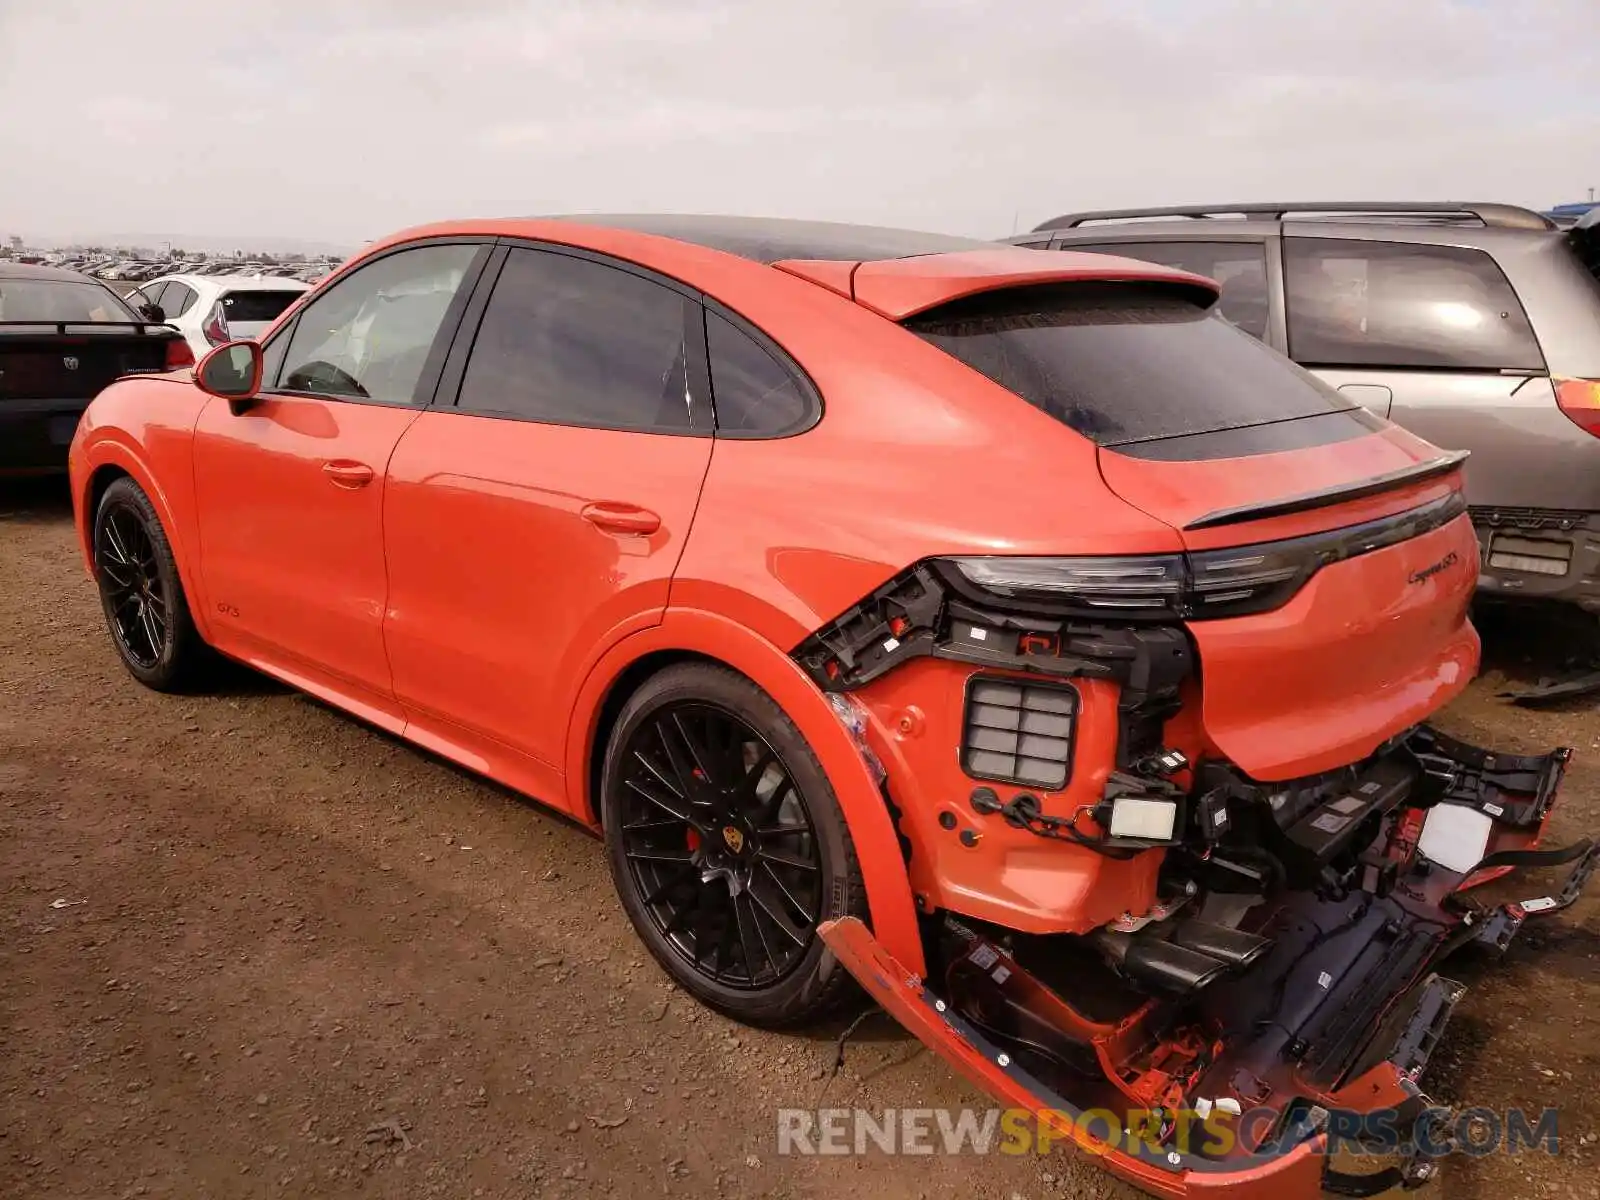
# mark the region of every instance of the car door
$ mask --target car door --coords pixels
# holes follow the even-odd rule
[[[1328,382],[1349,392],[1354,386],[1391,399],[1386,416],[1441,448],[1471,451],[1465,471],[1467,497],[1473,505],[1563,507],[1593,474],[1585,441],[1571,438],[1571,424],[1558,408],[1540,347],[1517,295],[1490,255],[1470,247],[1286,233],[1283,242],[1290,356]],[[1527,458],[1507,451],[1518,445],[1529,447],[1541,462],[1538,471],[1526,470]]]
[[[489,247],[474,242],[441,242],[394,250],[358,268],[309,304],[267,347],[267,390],[240,412],[216,397],[205,406],[194,433],[194,467],[203,577],[214,612],[208,615],[219,647],[394,729],[400,724],[383,643],[382,623],[387,591],[382,534],[384,472],[396,444],[429,399],[448,344]]]
[[[384,512],[390,591],[384,630],[397,696],[408,714],[407,735],[509,781],[531,778],[550,804],[563,802],[549,791],[563,754],[573,700],[595,657],[618,638],[660,621],[712,453],[711,420],[702,393],[704,339],[700,301],[683,287],[598,255],[518,244],[503,250],[497,276],[479,288],[484,311],[475,333],[464,323],[441,384],[440,402],[405,431],[389,465]],[[503,766],[507,747],[531,762],[522,774]]]

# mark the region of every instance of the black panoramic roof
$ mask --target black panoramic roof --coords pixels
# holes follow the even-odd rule
[[[81,282],[96,282],[81,273],[49,266],[19,263],[0,259],[0,279],[22,279],[40,281]]]
[[[995,248],[994,242],[892,228],[805,220],[712,215],[640,214],[585,214],[530,218],[545,220],[564,220],[667,237],[767,263],[788,259],[813,259],[843,261],[872,261],[946,252]]]

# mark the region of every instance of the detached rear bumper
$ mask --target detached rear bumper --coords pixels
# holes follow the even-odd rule
[[[1149,998],[1112,1016],[1089,1017],[1078,976],[1054,974],[1052,985],[995,939],[962,929],[962,951],[945,956],[936,979],[920,979],[900,965],[857,919],[825,923],[820,934],[841,962],[884,1009],[1000,1105],[1032,1114],[1040,1141],[1073,1146],[1122,1179],[1157,1197],[1241,1200],[1309,1200],[1327,1190],[1357,1197],[1427,1182],[1448,1150],[1432,1132],[1438,1111],[1417,1083],[1464,987],[1435,970],[1449,955],[1468,944],[1502,952],[1528,919],[1560,911],[1575,902],[1600,860],[1600,848],[1586,839],[1561,850],[1536,850],[1570,755],[1498,756],[1429,732],[1414,741],[1422,766],[1443,783],[1436,804],[1493,816],[1494,828],[1475,863],[1455,872],[1413,854],[1406,870],[1369,890],[1327,896],[1293,891],[1255,909],[1245,924],[1271,948],[1214,986],[1177,1000]],[[1466,899],[1466,890],[1519,867],[1566,866],[1566,881],[1552,894],[1486,909]],[[1343,1174],[1331,1166],[1339,1149],[1375,1143],[1399,1154],[1399,1165],[1369,1177]]]

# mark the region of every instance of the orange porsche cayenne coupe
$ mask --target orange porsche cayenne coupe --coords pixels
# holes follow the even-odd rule
[[[1465,942],[1503,946],[1527,916],[1570,904],[1594,862],[1590,845],[1538,848],[1568,755],[1500,756],[1451,740],[1425,722],[1475,675],[1480,645],[1468,618],[1478,549],[1461,493],[1463,462],[1373,416],[1218,316],[1212,281],[1137,261],[1023,249],[897,230],[776,220],[661,216],[478,220],[414,229],[363,251],[253,341],[220,346],[195,371],[119,380],[90,404],[70,450],[78,530],[117,653],[136,680],[159,690],[194,687],[215,653],[247,664],[578,819],[603,837],[624,910],[665,972],[705,1004],[756,1025],[807,1022],[862,989],[969,1076],[1157,1195],[1293,1196],[1349,1181],[1329,1167],[1330,1113],[1426,1110],[1415,1078],[1461,990],[1434,967]],[[1518,867],[1569,864],[1565,890],[1520,905],[1482,906],[1467,887]],[[1386,1182],[1426,1178],[1434,1156],[1414,1145]]]

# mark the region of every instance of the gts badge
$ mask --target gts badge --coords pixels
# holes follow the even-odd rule
[[[1432,577],[1441,573],[1459,562],[1459,555],[1453,551],[1436,562],[1426,567],[1413,572],[1408,578],[1408,582],[1415,584],[1422,584]]]

